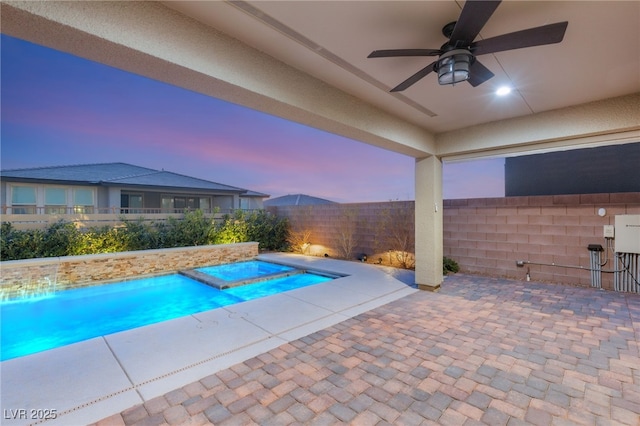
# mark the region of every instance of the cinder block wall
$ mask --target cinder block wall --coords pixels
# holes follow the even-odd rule
[[[599,244],[606,248],[603,232],[604,225],[615,225],[615,215],[630,214],[640,214],[640,193],[600,194],[515,197],[476,199],[450,200],[444,201],[444,253],[458,262],[464,272],[494,276],[525,279],[528,268],[532,280],[586,286],[591,286],[591,273],[587,270],[550,266],[527,265],[520,268],[516,267],[515,260],[525,260],[538,263],[590,267],[589,244]],[[613,289],[613,274],[602,273],[602,288]],[[615,264],[609,252],[609,262],[601,268],[614,270]],[[606,208],[606,214],[603,218],[597,214],[600,208]]]
[[[584,286],[591,286],[591,273],[586,270],[546,266],[529,265],[520,268],[516,266],[516,260],[526,260],[531,262],[590,267],[590,258],[587,248],[588,244],[599,244],[606,247],[603,231],[603,225],[614,225],[615,215],[628,214],[640,214],[640,193],[597,194],[444,200],[444,255],[458,262],[462,272],[491,276],[525,279],[528,268],[532,280]],[[381,242],[380,232],[385,233],[380,218],[395,208],[415,209],[413,201],[397,202],[322,205],[310,207],[294,206],[270,208],[276,215],[288,217],[294,227],[306,220],[312,230],[311,243],[308,254],[321,256],[325,253],[336,256],[336,228],[344,219],[346,210],[357,210],[360,222],[357,229],[358,253],[368,253],[368,262],[374,262],[382,255],[387,265],[386,247]],[[609,289],[613,288],[613,274],[602,273],[602,287]],[[602,270],[615,269],[610,254],[609,261]],[[599,208],[605,208],[607,212],[603,218],[598,215]]]
[[[25,294],[35,295],[46,292],[55,284],[56,290],[83,287],[109,281],[119,281],[169,273],[181,270],[251,259],[258,255],[258,242],[241,243],[152,250],[135,251],[116,253],[9,261],[2,262],[2,273],[0,279],[0,300],[10,299]]]
[[[392,248],[389,239],[391,226],[400,226],[406,229],[408,235],[412,236],[411,241],[411,252],[414,251],[413,243],[414,227],[414,201],[398,201],[396,202],[331,204],[312,206],[289,206],[269,207],[268,210],[281,217],[288,217],[293,231],[307,228],[311,230],[310,241],[311,245],[306,249],[305,254],[316,256],[323,256],[327,254],[332,257],[341,257],[338,241],[341,233],[345,234],[349,227],[349,222],[354,225],[355,233],[354,238],[356,242],[351,261],[361,254],[367,254],[369,262],[376,262],[380,257],[384,257],[385,264],[389,264],[388,257],[388,250]]]

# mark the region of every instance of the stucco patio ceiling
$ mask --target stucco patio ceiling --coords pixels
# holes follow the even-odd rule
[[[446,41],[441,27],[459,17],[464,1],[268,1],[188,2],[163,2],[169,7],[217,29],[339,89],[438,135],[481,124],[496,122],[618,97],[640,92],[640,1],[503,1],[482,29],[477,40],[562,21],[570,22],[562,43],[484,55],[479,58],[496,76],[476,88],[466,83],[450,86],[439,86],[434,72],[403,92],[389,93],[390,89],[433,61],[433,57],[366,58],[375,49],[412,48],[438,48]],[[498,98],[494,93],[500,85],[508,85],[515,89],[508,97]]]
[[[444,25],[457,19],[464,1],[284,1],[188,2],[163,2],[167,6],[224,32],[292,66],[435,133],[440,133],[475,125],[607,99],[640,91],[640,3],[635,1],[548,1],[503,1],[481,31],[479,38],[486,38],[561,21],[570,22],[562,43],[485,55],[479,58],[496,76],[476,88],[468,84],[439,86],[433,73],[403,92],[392,94],[389,90],[432,61],[434,57],[408,57],[368,59],[367,55],[375,49],[410,48],[439,48],[446,40],[441,31]],[[494,91],[504,83],[513,86],[517,92],[506,98],[496,99]]]

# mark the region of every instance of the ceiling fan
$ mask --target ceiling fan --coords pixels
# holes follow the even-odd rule
[[[405,49],[375,50],[367,58],[418,56],[439,56],[438,60],[431,63],[392,89],[391,93],[405,90],[432,72],[436,72],[438,76],[438,82],[442,85],[453,84],[467,81],[475,88],[495,75],[475,58],[481,55],[522,48],[562,42],[568,23],[565,21],[514,32],[474,42],[474,40],[502,1],[498,0],[483,1],[479,0],[467,0],[457,21],[451,22],[443,27],[442,32],[449,40],[438,49]]]

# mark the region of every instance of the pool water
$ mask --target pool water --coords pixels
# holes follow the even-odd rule
[[[226,281],[233,281],[242,280],[250,278],[257,278],[261,276],[295,270],[295,268],[289,266],[256,260],[241,262],[198,268],[196,270]]]
[[[118,332],[270,295],[327,281],[332,278],[311,274],[303,274],[255,283],[224,290],[219,290],[175,273],[170,275],[57,292],[47,297],[6,302],[0,304],[1,325],[0,336],[0,360],[6,360]]]

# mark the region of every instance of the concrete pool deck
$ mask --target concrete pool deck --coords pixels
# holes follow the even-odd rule
[[[357,263],[285,254],[267,254],[257,257],[302,268],[348,275],[331,281],[279,294],[89,340],[0,363],[2,425],[42,424],[42,417],[55,413],[55,419],[46,420],[46,424],[74,425],[91,423],[152,399],[280,346],[416,292],[402,276],[392,277],[392,269]]]

